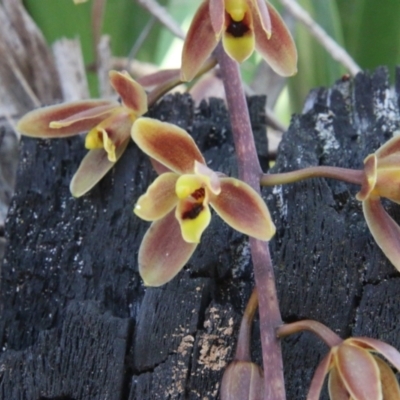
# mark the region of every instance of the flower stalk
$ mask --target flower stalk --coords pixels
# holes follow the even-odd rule
[[[305,330],[309,331],[313,333],[321,339],[327,346],[332,347],[340,345],[343,341],[338,335],[329,328],[323,324],[317,321],[311,320],[303,320],[292,323],[285,324],[279,327],[277,331],[277,337],[281,338],[297,333],[301,332]]]
[[[282,355],[279,341],[276,336],[276,330],[282,323],[277,296],[273,267],[267,243],[256,239],[250,238],[251,251],[256,285],[258,294],[261,335],[265,385],[265,399],[283,400],[286,398],[284,384]],[[216,52],[224,85],[231,122],[232,132],[236,150],[239,173],[239,178],[246,182],[260,194],[260,176],[262,172],[258,159],[251,127],[247,104],[243,88],[238,64],[225,53],[221,45],[219,45]]]
[[[265,389],[265,385],[263,377],[263,370],[256,364],[251,362],[250,348],[251,328],[255,313],[258,307],[258,302],[257,289],[254,288],[247,305],[241,322],[236,351],[234,359],[225,370],[222,380],[220,394],[222,400],[236,400],[240,399],[257,400],[264,398]]]
[[[353,170],[345,168],[326,166],[314,166],[298,170],[283,173],[269,174],[261,174],[260,181],[261,186],[270,186],[294,183],[302,180],[321,177],[335,179],[362,186],[364,174],[364,170]]]

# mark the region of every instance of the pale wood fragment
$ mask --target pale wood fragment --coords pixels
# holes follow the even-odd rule
[[[74,101],[89,98],[90,96],[87,82],[84,62],[79,39],[78,38],[70,39],[63,38],[54,43],[52,47],[55,59],[56,68],[57,70],[61,85],[62,95],[64,101]]]

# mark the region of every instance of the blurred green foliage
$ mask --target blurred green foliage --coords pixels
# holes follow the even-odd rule
[[[363,69],[373,69],[380,65],[388,65],[393,76],[394,66],[400,62],[400,0],[385,0],[379,3],[375,0],[297,0],[336,42],[343,46]],[[75,5],[72,0],[24,0],[24,3],[50,43],[63,36],[72,37],[80,36],[85,62],[89,65],[94,59],[91,28],[91,16],[92,0],[80,5]],[[334,60],[309,33],[306,28],[299,23],[295,23],[293,30],[299,53],[299,72],[297,76],[289,79],[290,104],[293,111],[300,111],[305,97],[311,88],[330,85],[346,72],[345,68]],[[103,25],[103,32],[110,35],[113,55],[127,57],[139,36],[152,19],[148,12],[132,0],[108,0]],[[179,66],[181,41],[174,38],[167,29],[154,22],[153,26],[136,55],[139,60],[150,62],[162,66]],[[183,28],[187,29],[191,18],[201,0],[159,0],[166,10]],[[251,82],[260,59],[256,54],[245,63],[242,70],[246,81]],[[278,9],[282,10],[279,0],[270,0]]]

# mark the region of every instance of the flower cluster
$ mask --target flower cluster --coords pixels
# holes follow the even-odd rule
[[[285,24],[273,6],[264,0],[205,0],[200,6],[194,17],[185,40],[182,56],[181,78],[185,81],[191,81],[205,61],[211,54],[221,39],[224,49],[229,56],[239,62],[246,60],[256,49],[276,72],[283,76],[291,76],[297,72],[297,51],[291,35]]]
[[[383,197],[400,204],[400,135],[388,141],[373,154],[368,155],[364,161],[364,179],[361,190],[357,195],[357,199],[362,201],[364,215],[366,219],[368,226],[374,238],[377,243],[394,266],[400,271],[400,228],[384,209],[379,198]]]
[[[268,240],[273,236],[275,229],[267,208],[261,197],[247,184],[237,179],[224,176],[209,169],[201,153],[193,140],[187,132],[174,125],[148,118],[139,118],[132,127],[132,138],[141,149],[158,163],[158,171],[162,172],[145,194],[138,199],[134,211],[142,219],[153,222],[143,239],[139,252],[139,271],[146,285],[159,286],[171,280],[182,268],[192,255],[200,240],[202,233],[210,223],[211,215],[209,204],[222,219],[236,230],[262,240]]]
[[[326,374],[330,373],[328,387],[331,400],[347,399],[362,400],[393,400],[400,399],[400,389],[395,375],[392,369],[382,358],[374,353],[378,353],[384,357],[398,370],[400,370],[400,353],[394,348],[386,343],[375,339],[363,337],[357,337],[344,340],[341,344],[332,347],[329,353],[321,362],[316,371],[311,384],[307,400],[318,400]]]
[[[18,123],[17,130],[24,135],[37,138],[62,138],[88,132],[85,141],[85,147],[90,150],[82,161],[70,184],[70,191],[76,198],[86,193],[103,178],[121,156],[129,143],[132,124],[138,117],[147,112],[147,96],[143,88],[125,72],[110,71],[109,75],[111,84],[121,98],[121,102],[105,100],[85,100],[41,108],[25,115]]]

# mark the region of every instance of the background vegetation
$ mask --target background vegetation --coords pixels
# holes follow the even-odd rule
[[[344,47],[362,69],[373,69],[380,65],[388,66],[393,77],[394,66],[400,62],[400,0],[384,0],[379,3],[373,0],[300,0],[298,2],[312,17],[338,44]],[[145,9],[134,0],[107,0],[101,32],[110,35],[113,55],[120,57],[129,57],[154,64],[161,68],[180,66],[180,52],[182,40],[176,38]],[[282,13],[291,27],[299,50],[299,73],[288,81],[288,90],[283,90],[277,106],[286,111],[286,116],[300,111],[305,97],[311,88],[330,85],[347,72],[345,67],[333,59],[327,50],[321,46],[304,25],[292,18],[285,10],[279,0],[270,0]],[[92,30],[92,0],[76,6],[72,0],[23,0],[26,7],[43,32],[49,43],[64,36],[72,38],[78,36],[81,41],[85,61],[88,66],[94,61]],[[159,0],[169,14],[186,31],[200,0]],[[255,55],[242,65],[245,80],[250,86],[261,62],[259,56]],[[92,93],[96,97],[96,87],[92,76],[89,80]]]

